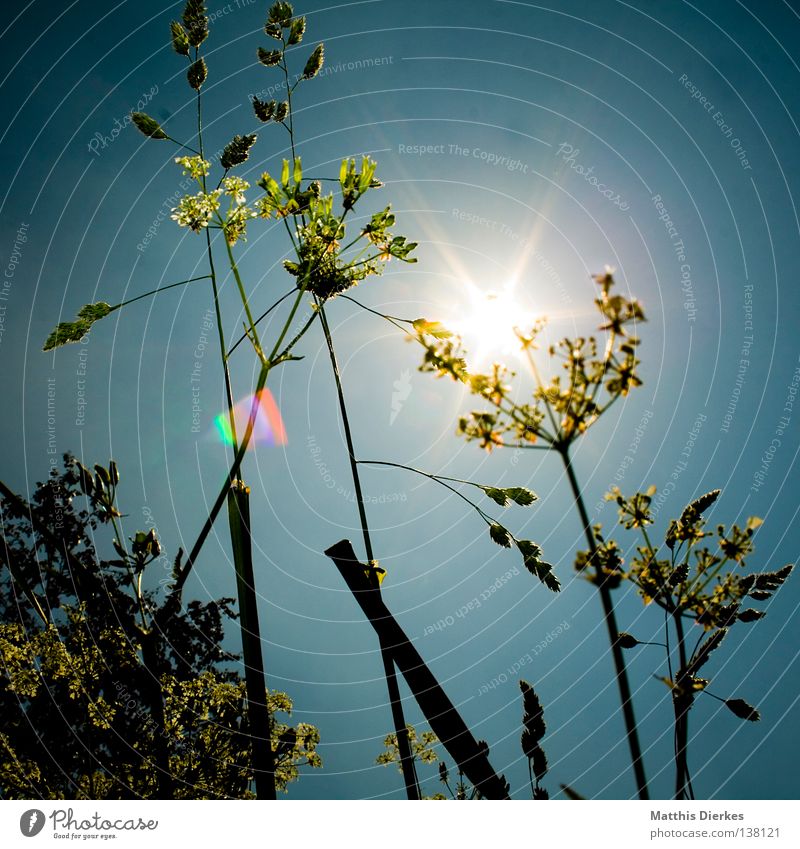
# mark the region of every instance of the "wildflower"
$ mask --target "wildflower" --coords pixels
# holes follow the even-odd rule
[[[171,218],[177,222],[179,226],[186,227],[197,233],[208,225],[214,212],[219,209],[219,198],[223,191],[217,189],[210,193],[201,192],[196,195],[187,195],[180,200],[178,207],[173,208]]]
[[[257,213],[242,203],[232,208],[228,214],[224,226],[225,236],[229,245],[234,245],[239,239],[246,240],[246,228],[248,219],[255,217]]]
[[[184,175],[188,175],[195,179],[200,180],[202,177],[207,176],[210,170],[210,162],[199,156],[183,156],[175,159],[175,162],[183,168]]]
[[[243,193],[250,188],[250,184],[242,178],[235,176],[224,178],[222,185],[224,189],[225,194],[229,195],[235,204],[240,205],[244,204],[246,199]]]

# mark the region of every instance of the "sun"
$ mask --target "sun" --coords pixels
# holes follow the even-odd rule
[[[497,290],[483,290],[473,284],[467,284],[468,297],[464,302],[464,311],[452,317],[449,326],[463,338],[470,366],[484,365],[502,357],[506,357],[520,352],[520,344],[514,328],[527,329],[532,325],[536,317],[534,311],[518,296],[516,284],[512,281]]]

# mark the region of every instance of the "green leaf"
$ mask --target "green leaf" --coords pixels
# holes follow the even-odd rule
[[[78,312],[76,321],[59,323],[55,329],[51,332],[44,344],[43,350],[48,351],[68,343],[80,341],[92,327],[93,323],[109,314],[115,308],[103,302],[84,305]]]
[[[289,163],[288,159],[284,159],[283,162],[281,176],[281,183],[283,186],[287,186],[289,182]]]
[[[489,529],[491,539],[497,544],[506,548],[510,548],[512,544],[513,538],[507,529],[496,523],[491,523]]]
[[[302,174],[301,157],[295,157],[294,162],[293,176],[295,184],[300,184],[302,179]]]

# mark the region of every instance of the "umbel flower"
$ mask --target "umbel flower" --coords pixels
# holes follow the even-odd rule
[[[213,215],[219,208],[219,199],[222,194],[222,190],[218,189],[209,193],[201,192],[195,195],[188,195],[181,199],[177,207],[172,210],[171,218],[177,222],[179,226],[189,228],[194,232],[198,233],[209,224]]]
[[[184,175],[187,175],[199,181],[209,173],[210,169],[210,162],[199,156],[183,156],[175,159],[176,163],[182,166]]]

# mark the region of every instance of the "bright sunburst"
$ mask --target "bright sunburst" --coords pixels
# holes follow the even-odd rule
[[[519,296],[515,282],[510,282],[499,290],[483,290],[472,284],[466,284],[468,297],[463,304],[463,311],[453,316],[448,325],[461,336],[467,349],[470,366],[476,367],[520,351],[520,345],[514,328],[527,329],[532,325],[536,317],[532,309]]]

